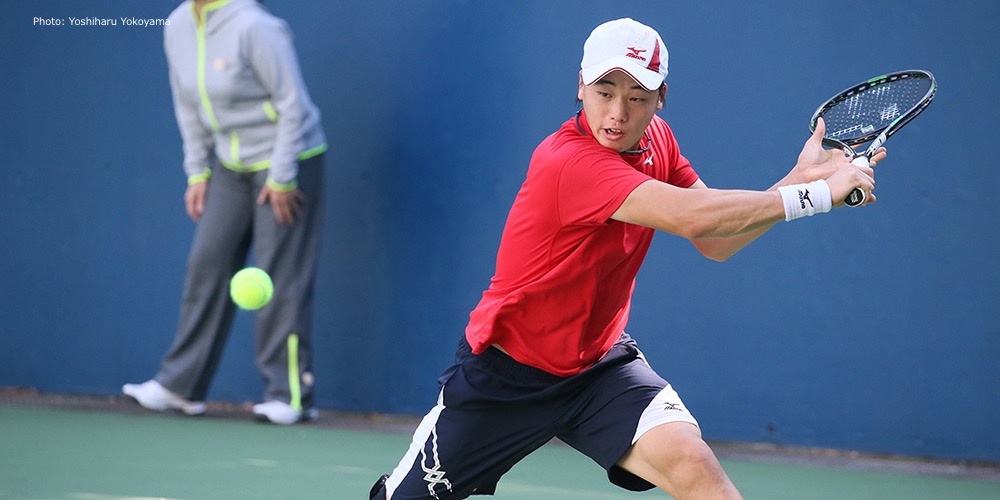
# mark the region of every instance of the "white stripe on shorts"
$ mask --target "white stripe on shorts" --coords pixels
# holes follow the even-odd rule
[[[643,434],[655,427],[666,423],[677,422],[688,422],[698,427],[697,422],[669,384],[656,395],[643,412],[638,422],[636,432],[632,440],[632,444],[636,443]]]
[[[421,468],[425,473],[424,480],[428,482],[428,492],[434,498],[439,498],[434,487],[439,484],[443,484],[447,489],[451,491],[451,484],[445,477],[446,472],[440,469],[441,464],[437,454],[437,442],[436,425],[440,414],[445,408],[442,389],[439,395],[437,403],[423,419],[415,431],[410,447],[385,483],[387,493],[390,498],[409,472],[419,454],[421,458]],[[432,453],[429,457],[425,451],[425,446],[429,438],[433,438]]]

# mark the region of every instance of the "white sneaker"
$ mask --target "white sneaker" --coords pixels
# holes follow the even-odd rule
[[[150,380],[141,384],[126,384],[121,388],[124,394],[133,398],[144,408],[155,411],[178,410],[187,415],[199,415],[205,412],[205,402],[195,402],[189,401],[168,390],[155,380]]]
[[[305,410],[298,410],[286,403],[279,401],[268,401],[268,402],[257,404],[253,406],[253,414],[260,420],[266,420],[276,424],[285,425],[291,425],[299,422],[314,421],[318,419],[319,415],[318,409],[314,408],[310,408]]]

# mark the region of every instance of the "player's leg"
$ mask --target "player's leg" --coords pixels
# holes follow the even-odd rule
[[[623,335],[623,340],[616,344],[598,364],[580,376],[585,382],[572,410],[573,418],[557,436],[592,458],[607,469],[610,482],[626,489],[640,491],[658,487],[678,498],[740,498],[701,436],[697,423],[672,387],[649,366],[631,339]]]
[[[270,304],[257,312],[255,318],[256,340],[255,345],[257,366],[266,382],[264,402],[253,409],[256,415],[276,423],[288,424],[304,420],[314,420],[317,414],[313,401],[312,357],[311,340],[314,284],[320,247],[321,231],[323,168],[323,154],[300,162],[298,173],[298,188],[305,200],[295,222],[290,225],[278,224],[270,205],[256,206],[254,221],[254,250],[255,264],[268,272],[274,284],[274,295]],[[266,180],[267,172],[258,172],[255,179],[255,190],[259,192]]]
[[[493,494],[500,478],[523,458],[549,441],[552,436],[545,410],[533,412],[526,408],[507,411],[501,408],[461,409],[447,407],[446,399],[450,389],[446,387],[434,408],[426,415],[414,433],[411,445],[392,473],[386,478],[382,489],[374,488],[372,498],[397,500],[438,499],[463,499],[472,495]]]
[[[742,497],[723,469],[712,451],[702,438],[699,428],[686,422],[672,422],[659,425],[645,432],[618,463],[620,467],[654,484],[678,499],[738,499]]]
[[[492,494],[501,476],[523,458],[550,440],[554,431],[553,422],[564,410],[564,405],[548,391],[559,378],[519,363],[492,347],[480,355],[473,355],[464,338],[459,347],[456,364],[439,379],[443,386],[436,405],[424,418],[416,430],[409,449],[380,489],[377,483],[372,498],[398,500],[431,499],[462,499],[474,494]]]

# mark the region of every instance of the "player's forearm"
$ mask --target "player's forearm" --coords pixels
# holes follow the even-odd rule
[[[702,255],[708,258],[719,262],[723,262],[734,255],[773,227],[775,223],[771,223],[760,228],[741,234],[725,238],[703,238],[693,239],[692,242]]]
[[[734,245],[744,245],[756,237],[748,233],[764,231],[785,217],[781,196],[776,192],[766,192],[735,190],[697,189],[681,189],[655,181],[648,181],[635,189],[613,216],[614,219],[645,226],[694,240],[709,238],[726,238],[744,235],[748,240],[744,243],[740,240],[733,240]]]
[[[680,235],[692,239],[748,237],[749,234],[765,230],[784,218],[784,211],[779,194],[772,192],[764,192],[708,189],[695,191],[691,190],[686,191],[687,197],[692,198],[680,211],[680,217],[686,227]]]

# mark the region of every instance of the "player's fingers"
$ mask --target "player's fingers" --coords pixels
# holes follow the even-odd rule
[[[858,171],[859,172],[864,175],[865,179],[874,184],[874,178],[875,170],[869,162],[869,166],[860,166],[856,164],[853,164]]]
[[[872,157],[870,160],[870,165],[874,167],[878,162],[886,158],[887,154],[887,150],[883,147],[880,147]]]
[[[874,170],[870,167],[861,167],[857,167],[858,173],[859,188],[865,191],[867,195],[866,199],[863,205],[866,205],[875,201],[875,197],[873,191],[875,187]]]
[[[825,123],[824,119],[820,117],[817,121],[816,125],[811,138],[809,139],[822,143],[822,139],[825,134]]]

